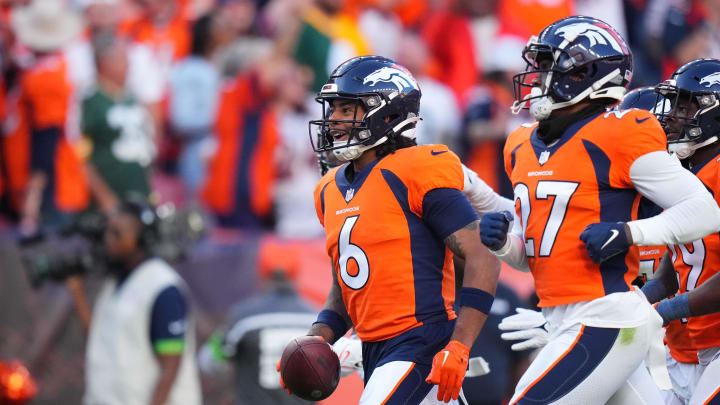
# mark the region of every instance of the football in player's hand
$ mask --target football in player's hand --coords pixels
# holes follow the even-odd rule
[[[303,336],[294,339],[288,343],[282,355],[280,366],[281,376],[287,388],[294,394],[301,398],[312,401],[322,400],[330,396],[337,387],[340,376],[340,366],[338,357],[329,344],[319,337],[313,336]]]

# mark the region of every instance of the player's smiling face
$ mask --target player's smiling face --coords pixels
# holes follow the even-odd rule
[[[365,114],[365,110],[358,100],[335,99],[330,102],[330,115],[329,120],[330,134],[335,141],[339,141],[348,140],[354,124],[350,121],[361,121]]]

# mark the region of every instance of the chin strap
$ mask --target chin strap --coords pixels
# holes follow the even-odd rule
[[[680,160],[684,160],[690,157],[694,154],[696,150],[713,143],[718,141],[718,136],[714,136],[700,143],[686,142],[668,144],[668,151],[672,154],[676,155]]]
[[[377,146],[387,141],[388,137],[384,136],[372,144],[368,145],[362,145],[360,144],[332,150],[333,155],[339,160],[345,162],[354,160],[360,157],[364,152]],[[416,139],[416,131],[414,126],[401,132],[403,128],[411,124],[415,124],[423,119],[421,117],[412,115],[400,122],[392,128],[392,133],[412,139]],[[348,141],[339,141],[339,144],[343,144]]]
[[[553,111],[576,104],[584,99],[610,98],[620,100],[624,95],[626,91],[625,87],[621,86],[615,86],[607,88],[601,88],[606,84],[620,75],[620,69],[617,68],[577,95],[570,100],[557,103],[549,96],[530,101],[530,110],[531,114],[536,120],[540,121],[548,118]],[[511,109],[514,114],[518,113],[528,101],[524,100],[519,103],[514,103]],[[531,89],[531,94],[526,97],[527,98],[534,96]],[[552,74],[548,74],[548,79],[551,79]]]
[[[364,145],[360,144],[337,149],[332,150],[333,155],[339,160],[343,162],[346,162],[354,160],[360,157],[364,152],[377,146],[387,141],[387,136],[383,136],[374,143],[369,145]],[[347,141],[339,141],[344,144]]]

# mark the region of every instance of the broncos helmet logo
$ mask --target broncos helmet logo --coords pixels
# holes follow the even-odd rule
[[[414,78],[407,72],[402,69],[394,67],[382,67],[365,77],[362,84],[367,84],[371,87],[375,87],[379,83],[391,83],[396,86],[399,91],[406,89],[417,89],[418,87]]]
[[[713,85],[720,84],[720,72],[717,72],[704,77],[700,80],[700,85],[704,85],[706,87],[712,87]]]
[[[583,35],[589,39],[590,43],[590,48],[598,44],[605,45],[609,45],[619,53],[625,53],[624,48],[618,39],[607,30],[604,29],[600,26],[589,23],[584,22],[580,23],[575,23],[560,28],[556,31],[558,35],[571,42],[573,41],[581,35]]]

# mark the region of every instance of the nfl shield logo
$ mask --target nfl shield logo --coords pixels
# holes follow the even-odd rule
[[[345,194],[345,198],[346,202],[348,202],[353,198],[354,194],[354,190],[355,189],[351,188],[347,190]]]
[[[546,150],[541,153],[538,160],[541,165],[545,163],[549,158],[550,154],[549,151]]]

